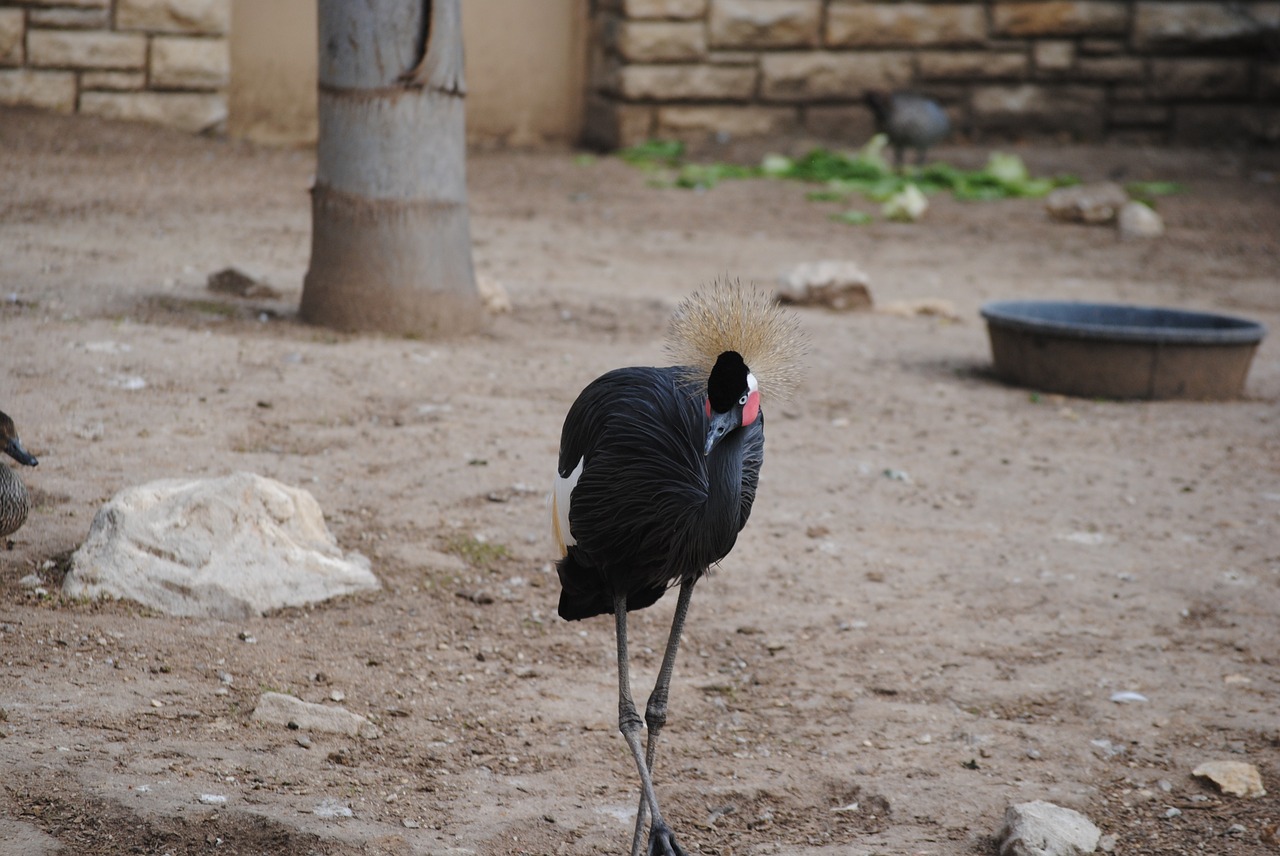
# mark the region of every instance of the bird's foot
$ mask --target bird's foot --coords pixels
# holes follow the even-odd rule
[[[671,829],[664,824],[657,824],[650,829],[648,856],[686,856],[685,851],[679,846]]]

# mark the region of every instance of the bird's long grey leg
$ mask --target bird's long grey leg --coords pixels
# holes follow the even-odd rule
[[[662,664],[653,690],[647,702],[645,717],[648,732],[646,743],[646,763],[651,775],[655,762],[658,736],[666,721],[669,688],[689,606],[695,579],[682,582]],[[642,795],[638,809],[636,832],[633,839],[632,856],[639,856],[646,805],[646,801]]]
[[[650,842],[649,853],[664,856],[685,856],[662,818],[640,738],[640,733],[644,724],[636,709],[631,695],[627,649],[627,621],[626,594],[614,597],[614,607],[617,642],[619,686],[619,728],[631,751],[641,779],[642,799],[647,805],[651,818]],[[637,815],[637,829],[643,825],[644,815]]]

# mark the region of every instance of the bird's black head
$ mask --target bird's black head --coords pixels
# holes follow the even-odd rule
[[[748,389],[748,381],[749,371],[741,355],[735,351],[725,351],[719,355],[708,380],[707,390],[710,409],[717,413],[724,413],[733,409]]]
[[[758,383],[737,351],[725,351],[720,354],[708,379],[707,389],[706,410],[709,422],[705,448],[706,455],[726,436],[737,428],[750,425],[756,421],[760,414]]]

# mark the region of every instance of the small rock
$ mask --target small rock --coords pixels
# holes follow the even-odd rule
[[[1105,224],[1115,221],[1121,208],[1129,201],[1127,194],[1121,186],[1111,181],[1060,188],[1052,192],[1046,197],[1045,204],[1048,214],[1056,220],[1089,224]]]
[[[221,806],[226,804],[228,799],[225,795],[207,794],[201,794],[198,798],[199,802],[206,805],[210,805]]]
[[[504,286],[497,280],[484,275],[476,275],[476,286],[481,298],[485,310],[493,314],[501,314],[510,313],[513,308],[510,298]]]
[[[824,307],[838,311],[852,311],[869,309],[873,304],[867,274],[853,262],[834,260],[800,263],[779,277],[776,298],[780,303]]]
[[[281,293],[267,284],[232,267],[230,267],[209,275],[206,286],[210,291],[242,298],[259,299],[281,299]]]
[[[1192,772],[1193,776],[1206,778],[1215,783],[1224,794],[1252,798],[1266,796],[1260,773],[1254,765],[1236,761],[1210,761],[1199,765]]]
[[[329,819],[354,817],[353,811],[348,805],[334,798],[326,798],[312,810],[316,816]]]
[[[940,298],[922,298],[890,301],[881,305],[877,308],[878,313],[900,317],[936,317],[951,321],[957,321],[961,319],[955,305],[952,301]]]
[[[25,576],[18,581],[21,587],[29,589],[43,586],[45,581],[37,574],[33,573]]]
[[[1118,844],[1118,836],[1114,834],[1108,834],[1101,837],[1098,844],[1098,849],[1106,853],[1114,852]]]
[[[343,708],[309,703],[295,697],[275,692],[265,692],[259,698],[258,703],[251,716],[252,720],[269,724],[279,725],[298,730],[334,733],[371,738],[376,738],[381,732],[364,717]]]
[[[1137,201],[1129,201],[1123,205],[1119,212],[1117,222],[1120,238],[1149,238],[1162,236],[1164,232],[1164,224],[1159,214],[1149,206]]]
[[[1165,811],[1164,816],[1169,819],[1180,817],[1182,815],[1182,811],[1175,807],[1170,807]]]
[[[1102,833],[1087,817],[1075,811],[1044,801],[1034,801],[1011,806],[1006,809],[1004,825],[998,834],[1000,856],[1077,856],[1095,852]]]
[[[1110,696],[1110,700],[1115,703],[1122,704],[1147,702],[1148,698],[1139,693],[1131,691],[1122,691],[1114,693]]]

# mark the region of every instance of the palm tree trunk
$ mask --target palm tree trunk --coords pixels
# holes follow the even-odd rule
[[[425,337],[476,330],[484,318],[473,272],[465,174],[465,112],[459,0],[318,0],[319,40],[319,133],[313,203],[313,228],[310,266],[305,278],[299,315],[306,321],[338,329],[380,331]]]

